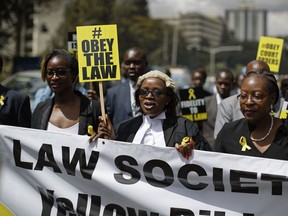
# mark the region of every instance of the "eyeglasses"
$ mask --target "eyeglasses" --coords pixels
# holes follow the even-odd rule
[[[267,95],[257,94],[248,95],[243,93],[241,95],[240,93],[237,97],[240,101],[241,102],[246,102],[250,97],[250,101],[251,100],[255,102],[258,102],[263,100]]]
[[[148,95],[149,95],[150,92],[154,98],[162,96],[165,92],[164,90],[158,89],[149,90],[147,89],[139,89],[139,95],[140,97],[144,97]]]
[[[66,71],[67,71],[71,70],[67,68],[61,68],[57,69],[53,69],[49,70],[46,71],[46,75],[48,78],[52,78],[55,74],[56,76],[62,78],[60,77],[65,77],[66,75]]]

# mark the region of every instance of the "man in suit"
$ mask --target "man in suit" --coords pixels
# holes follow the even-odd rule
[[[202,135],[207,139],[213,150],[215,141],[214,136],[214,131],[216,118],[218,107],[221,101],[226,98],[229,97],[233,86],[233,79],[234,81],[233,73],[228,69],[224,69],[217,72],[215,79],[216,77],[216,86],[217,92],[215,95],[209,96],[204,98],[207,115],[208,119],[207,120],[202,122]]]
[[[237,96],[239,95],[233,95],[221,101],[221,102],[218,108],[216,119],[214,134],[214,136],[215,140],[220,130],[222,129],[223,125],[227,122],[231,122],[239,119],[244,118],[240,108],[240,104],[238,99]],[[255,70],[255,71],[260,70],[270,71],[269,65],[265,62],[261,60],[252,60],[247,64],[245,74],[250,71]]]
[[[5,87],[0,84],[0,125],[8,125],[13,126],[26,127],[30,128],[31,126],[31,115],[30,100],[29,96],[25,95],[22,94],[14,90],[11,90]],[[3,59],[1,55],[0,57],[0,74],[1,74],[3,66]]]
[[[147,58],[145,52],[141,49],[137,47],[133,47],[125,51],[123,57],[123,61],[122,68],[127,75],[127,79],[123,82],[122,82],[117,85],[112,87],[107,90],[106,101],[106,105],[107,113],[109,117],[112,121],[114,128],[117,128],[120,122],[131,118],[136,116],[140,114],[135,104],[134,98],[133,96],[136,89],[136,84],[138,77],[142,75],[147,72],[147,64],[148,66]]]

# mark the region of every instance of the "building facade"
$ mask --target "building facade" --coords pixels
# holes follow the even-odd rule
[[[228,31],[230,36],[234,39],[241,41],[258,41],[261,35],[262,36],[266,36],[267,34],[267,10],[261,9],[256,9],[250,4],[242,4],[239,9],[234,9],[226,10],[225,15],[226,22]]]
[[[186,14],[180,15],[179,20],[179,29],[181,33],[187,44],[188,49],[196,48],[197,49],[201,49],[201,47],[216,47],[221,45],[224,28],[224,22],[220,16],[216,17],[210,17],[202,14],[196,13],[190,13]]]

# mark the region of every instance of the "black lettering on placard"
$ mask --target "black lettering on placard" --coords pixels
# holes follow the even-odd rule
[[[113,65],[113,62],[111,61],[112,59],[112,52],[105,52],[105,61],[106,59],[105,63],[106,61],[106,65]]]
[[[112,51],[114,39],[113,38],[111,39],[94,39],[90,41],[88,40],[83,40],[81,44],[82,50],[84,53],[93,52],[93,53],[98,52],[110,52]]]
[[[102,79],[100,78],[106,79],[110,77],[111,78],[116,78],[116,72],[117,66],[115,65],[111,65],[113,66],[95,66],[91,68],[91,75],[90,79]]]
[[[248,181],[241,181],[243,178],[256,180],[257,178],[257,173],[255,172],[251,172],[236,170],[231,170],[230,173],[230,177],[231,191],[234,192],[243,193],[247,193],[258,194],[259,192],[259,188],[256,186],[243,186],[243,184],[250,185],[256,185],[256,182]]]
[[[75,176],[76,168],[76,167],[79,161],[80,167],[80,171],[83,177],[87,179],[91,179],[96,166],[97,162],[99,158],[99,152],[95,151],[92,151],[88,162],[88,165],[86,165],[86,157],[85,150],[83,149],[77,148],[75,152],[71,161],[70,163],[70,148],[68,147],[63,146],[62,149],[62,154],[63,166],[65,167],[67,174]]]
[[[194,190],[201,190],[205,189],[208,185],[207,183],[200,182],[197,184],[193,184],[189,183],[187,179],[190,172],[194,172],[198,174],[198,176],[207,176],[207,174],[203,167],[200,166],[195,164],[187,164],[183,166],[182,166],[179,171],[178,174],[178,178],[179,180],[186,188]]]
[[[77,42],[72,42],[71,45],[72,49],[75,49],[76,51],[77,47]]]
[[[56,162],[54,157],[52,145],[50,144],[42,144],[42,145],[39,151],[38,156],[38,160],[34,169],[35,170],[40,170],[42,171],[44,167],[49,167],[53,168],[53,171],[57,173],[61,173],[61,171]],[[46,156],[48,160],[46,162]]]
[[[86,67],[82,67],[82,72],[84,81],[85,80],[90,80],[90,78],[87,73],[87,68]]]
[[[86,53],[85,52],[84,57],[86,57],[86,66],[91,66],[92,63],[91,58],[93,54],[91,53]]]
[[[28,169],[32,170],[33,168],[33,163],[29,162],[27,162],[21,161],[21,154],[22,150],[20,140],[14,140],[13,138],[13,154],[16,167],[17,166],[25,169]]]
[[[173,171],[169,164],[164,161],[160,160],[150,160],[143,166],[144,175],[148,183],[153,186],[162,188],[170,186],[173,182],[174,180]],[[159,167],[163,172],[162,180],[158,180],[154,175],[153,177],[153,169]],[[159,175],[158,178],[160,178]]]
[[[272,186],[272,190],[271,194],[274,195],[282,195],[283,191],[283,182],[287,182],[288,180],[287,176],[274,175],[268,174],[262,174],[261,176],[261,180],[266,181],[271,181]]]
[[[105,65],[105,62],[104,53],[94,53],[94,65]]]
[[[119,173],[114,174],[114,178],[118,183],[127,184],[134,184],[140,180],[141,176],[140,172],[137,170],[129,166],[130,165],[138,166],[138,164],[136,160],[133,157],[125,155],[120,155],[115,158],[115,162],[114,162],[117,168],[121,171],[124,171]],[[125,172],[131,175],[132,176],[128,179],[123,176],[124,175],[123,172]],[[124,164],[126,163],[130,164],[128,165]]]
[[[82,50],[84,53],[87,52],[91,51],[90,50],[90,44],[88,40],[83,40],[81,44]]]

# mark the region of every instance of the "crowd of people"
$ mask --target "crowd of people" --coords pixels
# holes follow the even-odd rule
[[[210,92],[203,88],[207,75],[205,69],[199,68],[192,73],[191,80],[194,88],[201,89],[204,94],[204,98],[207,115],[207,120],[193,122],[181,116],[179,109],[179,98],[175,88],[175,82],[165,71],[149,70],[147,57],[143,49],[137,47],[133,47],[126,50],[123,56],[121,66],[121,81],[112,83],[105,92],[105,115],[102,115],[98,95],[94,88],[85,88],[78,82],[78,62],[76,57],[64,49],[53,49],[44,56],[41,63],[41,76],[43,81],[47,83],[47,87],[36,92],[35,103],[30,107],[29,97],[0,85],[0,124],[46,130],[56,132],[89,135],[89,143],[102,138],[147,145],[175,147],[186,160],[191,156],[194,149],[269,158],[288,160],[288,127],[285,120],[279,119],[279,111],[283,103],[288,86],[288,78],[284,77],[279,88],[277,80],[266,63],[260,60],[253,60],[247,64],[245,74],[241,73],[234,77],[230,69],[220,69],[215,74],[215,89]],[[0,71],[2,71],[3,61],[0,57]]]

